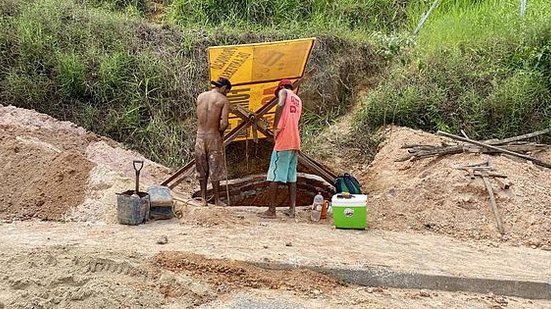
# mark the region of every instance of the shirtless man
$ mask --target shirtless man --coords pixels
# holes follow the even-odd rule
[[[197,128],[197,136],[195,150],[197,177],[200,183],[202,202],[205,207],[208,202],[206,195],[208,179],[210,178],[214,193],[215,205],[220,206],[225,205],[220,201],[219,192],[219,183],[224,171],[223,155],[224,157],[223,135],[228,126],[229,101],[226,96],[232,88],[230,81],[225,78],[221,77],[214,81],[210,81],[214,87],[212,90],[201,93],[197,98],[197,115],[198,119]]]

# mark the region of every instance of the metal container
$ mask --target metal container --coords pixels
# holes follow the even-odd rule
[[[137,225],[141,224],[145,222],[149,216],[149,211],[150,205],[149,194],[142,192],[135,194],[134,190],[128,190],[117,195],[117,211],[118,223],[126,225]]]
[[[173,199],[170,188],[163,186],[152,186],[147,189],[150,199],[150,213],[149,217],[153,220],[161,220],[170,219],[174,217],[173,210]]]
[[[140,172],[143,166],[143,161],[139,160],[134,160],[133,165],[136,175],[135,190],[130,190],[117,194],[117,215],[119,224],[132,225],[137,225],[145,222],[149,218],[150,202],[149,194],[144,192],[139,192],[139,178]]]

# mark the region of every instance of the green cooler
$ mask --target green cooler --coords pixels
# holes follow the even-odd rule
[[[337,194],[332,197],[332,210],[334,223],[336,228],[349,229],[365,229],[367,225],[367,195],[351,195],[347,198],[340,194]]]

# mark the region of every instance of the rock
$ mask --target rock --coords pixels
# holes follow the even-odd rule
[[[431,296],[429,292],[425,290],[421,290],[419,294],[420,296],[425,297],[429,297]]]
[[[374,291],[375,290],[371,287],[370,287],[365,290],[369,293],[373,293]]]
[[[291,242],[287,242],[285,245],[288,247],[292,247],[292,243]]]
[[[263,246],[264,249],[268,249],[268,246],[266,245]]]
[[[313,290],[312,293],[316,296],[320,296],[322,293],[322,291],[317,289]]]
[[[168,243],[168,237],[166,235],[162,235],[156,242],[158,244],[159,244],[163,245]]]

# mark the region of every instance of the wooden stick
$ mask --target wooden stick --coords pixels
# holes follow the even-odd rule
[[[486,143],[490,145],[500,145],[509,143],[517,141],[523,140],[542,135],[549,133],[551,133],[551,128],[548,128],[543,130],[517,136],[504,139],[500,140],[493,140],[483,141]]]
[[[438,131],[437,134],[451,138],[457,140],[469,143],[504,153],[530,161],[538,165],[551,169],[551,164],[537,159],[530,156],[518,153],[499,147],[494,146],[481,142],[465,138],[442,131]]]
[[[498,230],[501,234],[502,235],[505,233],[501,219],[500,215],[498,211],[493,190],[489,181],[489,179],[487,175],[482,173],[482,177],[490,198],[490,204],[495,217],[496,223]]]
[[[504,178],[508,178],[508,176],[502,174],[494,173],[489,172],[488,174],[487,172],[488,177]],[[483,173],[482,173],[478,171],[473,171],[473,175],[476,176],[483,176]]]
[[[490,166],[456,166],[458,167],[454,167],[454,169],[467,170],[481,171],[484,170],[488,171],[490,170],[494,170],[494,168]]]

